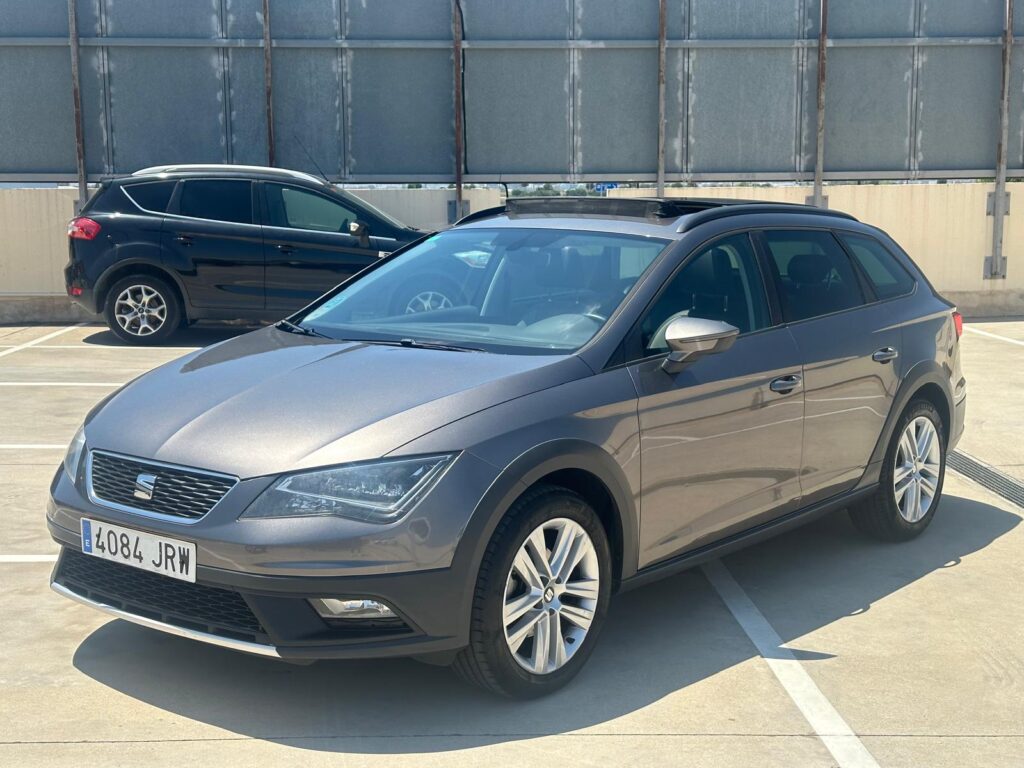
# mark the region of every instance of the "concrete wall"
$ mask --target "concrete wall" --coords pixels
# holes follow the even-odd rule
[[[1007,259],[1007,279],[987,280],[983,278],[984,257],[991,253],[992,217],[986,215],[986,198],[994,186],[982,183],[954,183],[950,184],[886,184],[868,185],[840,184],[825,186],[829,207],[852,214],[861,221],[884,229],[912,256],[938,290],[972,316],[1024,315],[1024,183],[1007,184],[1011,197],[1010,214],[1006,219],[1004,254]],[[811,192],[808,186],[724,187],[670,188],[665,191],[669,196],[726,197],[797,203],[804,203]],[[608,193],[620,197],[652,196],[653,189],[620,189]]]
[[[69,301],[65,294],[62,270],[68,259],[67,223],[73,216],[77,190],[72,188],[19,188],[0,190],[0,232],[4,233],[0,247],[0,322],[60,322],[81,320],[89,317]],[[406,190],[402,189],[350,189],[349,191],[410,225],[430,229],[439,229],[448,226],[448,200],[454,200],[454,191],[445,189]],[[465,196],[470,212],[501,204],[501,193],[497,188],[465,189]]]

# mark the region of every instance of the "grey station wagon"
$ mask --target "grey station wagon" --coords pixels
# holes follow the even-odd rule
[[[454,666],[464,677],[500,694],[527,698],[555,690],[576,675],[594,648],[613,593],[648,583],[833,510],[848,509],[858,530],[883,540],[908,540],[926,529],[939,507],[946,456],[963,431],[966,394],[959,356],[960,316],[889,236],[842,213],[801,206],[690,199],[557,199],[511,200],[506,207],[479,212],[382,260],[278,324],[187,355],[131,382],[92,410],[53,481],[47,515],[50,532],[63,547],[51,581],[56,592],[131,622],[221,646],[293,661],[404,656]],[[459,286],[460,303],[415,313],[396,312],[388,296],[412,289],[425,274],[445,274]]]

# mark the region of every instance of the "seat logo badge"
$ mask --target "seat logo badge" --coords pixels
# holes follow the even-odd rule
[[[152,474],[142,473],[135,478],[134,497],[143,500],[152,500],[157,480],[157,476]]]

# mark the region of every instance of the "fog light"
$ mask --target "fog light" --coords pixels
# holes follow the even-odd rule
[[[309,601],[321,617],[329,619],[386,619],[395,618],[396,614],[385,604],[371,599],[349,599],[319,598]]]

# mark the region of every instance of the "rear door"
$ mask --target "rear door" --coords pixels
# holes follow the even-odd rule
[[[334,198],[300,186],[263,181],[264,219],[264,250],[266,262],[267,309],[288,311],[300,308],[384,255],[372,237],[363,243],[348,231],[349,223],[362,219],[354,207],[346,206]]]
[[[668,282],[633,331],[633,354],[642,358],[628,367],[637,389],[641,440],[642,507],[640,567],[652,564],[794,510],[799,502],[803,408],[800,353],[787,327],[775,323],[768,305],[762,273],[748,233],[724,237],[696,251]],[[661,367],[668,350],[664,340],[667,323],[681,315],[726,321],[742,331],[730,350],[698,360],[678,373],[668,373]]]
[[[185,179],[175,190],[162,231],[162,248],[165,263],[177,272],[187,293],[187,299],[194,307],[248,311],[262,311],[264,304],[264,258],[261,227],[254,221],[253,186],[252,181],[241,179]]]
[[[893,322],[885,303],[876,302],[871,287],[831,231],[811,229],[769,229],[760,236],[775,278],[784,317],[799,347],[804,370],[806,417],[803,438],[803,465],[801,473],[805,505],[852,488],[864,472],[892,404],[899,381],[900,327]]]

